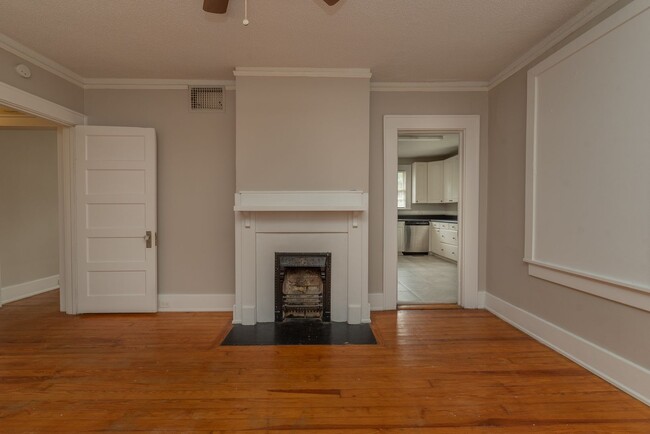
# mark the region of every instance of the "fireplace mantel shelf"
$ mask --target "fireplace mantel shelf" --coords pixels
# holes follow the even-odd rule
[[[360,212],[367,211],[368,207],[367,194],[361,191],[249,191],[236,193],[234,212],[258,212],[291,211],[320,212],[334,211],[343,212]]]

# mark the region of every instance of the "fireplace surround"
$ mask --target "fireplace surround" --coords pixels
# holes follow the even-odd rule
[[[275,284],[276,252],[306,253],[321,252],[331,253],[330,304],[330,321],[354,324],[370,322],[370,307],[368,301],[368,255],[367,194],[359,191],[338,191],[240,192],[235,195],[235,251],[236,281],[233,323],[251,325],[261,322],[276,322]]]

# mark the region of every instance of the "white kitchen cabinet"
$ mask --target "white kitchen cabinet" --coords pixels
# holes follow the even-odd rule
[[[427,203],[444,203],[444,161],[433,161],[427,163]]]
[[[459,156],[457,155],[444,160],[443,170],[444,182],[444,203],[457,203],[459,199],[459,177],[460,173],[459,168]]]
[[[405,232],[405,222],[403,221],[398,221],[397,240],[397,248],[398,254],[402,252],[403,252],[404,248]]]
[[[428,162],[416,162],[412,164],[412,203],[427,203],[428,175]]]
[[[441,252],[440,247],[440,229],[437,227],[435,227],[435,223],[431,223],[430,230],[429,251],[439,255]]]
[[[430,235],[430,252],[443,257],[454,261],[458,261],[458,228],[457,224],[451,223],[435,222],[431,222]]]

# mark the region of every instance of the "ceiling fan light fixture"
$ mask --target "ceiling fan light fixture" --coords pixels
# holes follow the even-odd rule
[[[227,11],[229,0],[204,0],[203,5],[203,10],[206,12],[220,14],[225,14]]]
[[[225,14],[227,11],[229,0],[203,0],[203,10],[208,13]],[[327,5],[332,6],[336,4],[340,0],[323,0]]]

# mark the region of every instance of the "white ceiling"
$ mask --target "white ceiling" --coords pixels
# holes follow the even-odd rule
[[[244,0],[232,0],[226,17],[202,12],[202,0],[0,0],[0,28],[5,35],[51,59],[85,78],[150,78],[231,80],[234,66],[371,68],[374,81],[424,82],[452,80],[465,81],[486,81],[491,79],[519,56],[590,4],[592,0],[341,0],[335,7],[329,7],[321,0],[249,0],[249,27],[242,26]]]
[[[402,136],[398,136],[398,158],[413,158],[434,157],[450,155],[458,151],[460,141],[460,137],[458,133],[433,133],[430,136],[425,134],[407,137]]]

